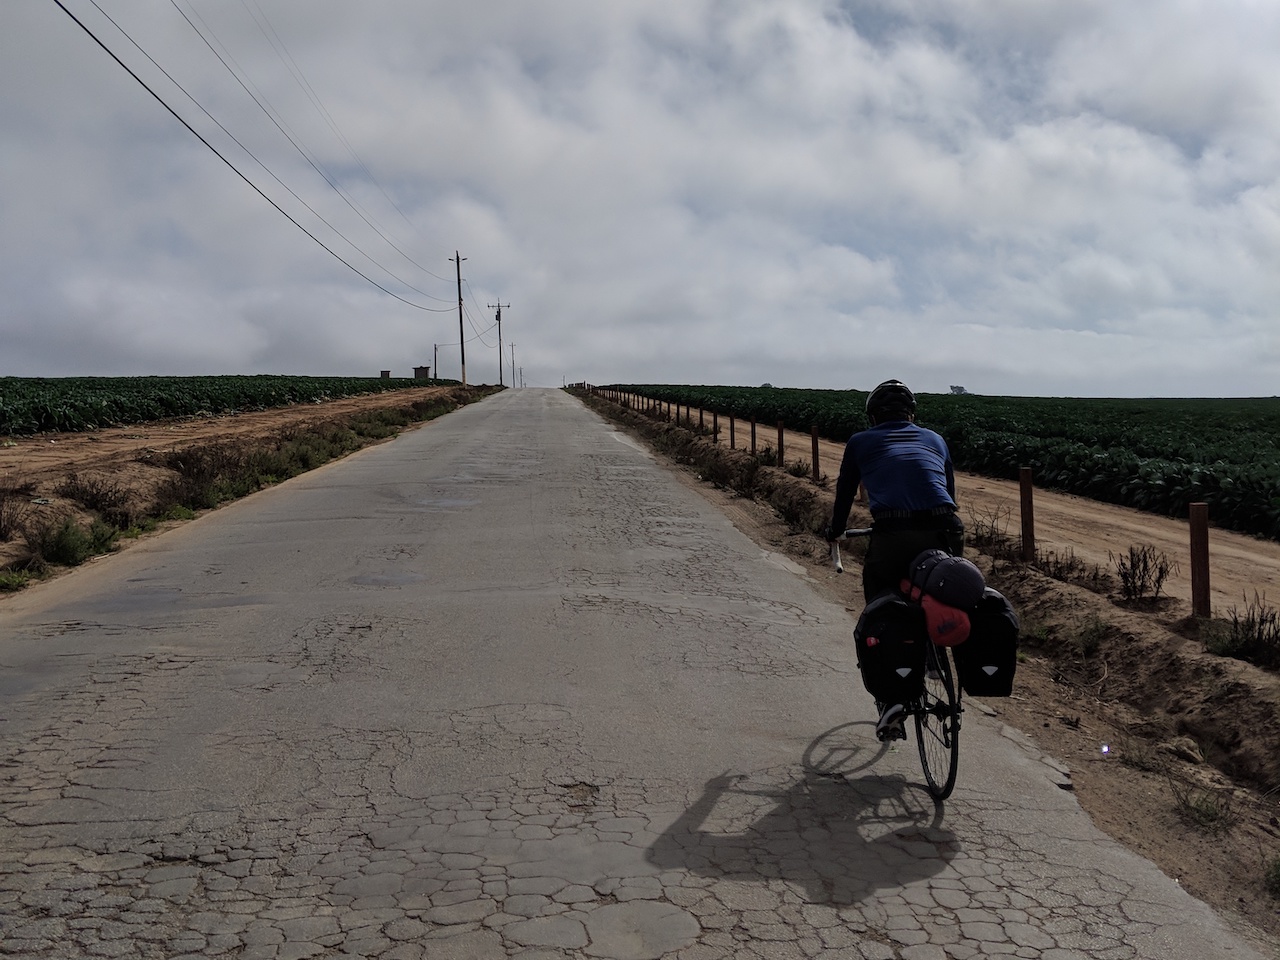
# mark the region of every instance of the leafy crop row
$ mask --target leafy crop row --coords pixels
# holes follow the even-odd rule
[[[404,378],[262,376],[16,378],[0,376],[0,435],[22,435],[53,431],[75,431],[206,413],[215,414],[262,409],[446,382]]]
[[[1029,466],[1038,485],[1169,516],[1186,517],[1190,502],[1207,502],[1215,524],[1280,541],[1280,399],[1121,399],[1023,398],[920,394],[917,420],[946,437],[958,469],[1010,479],[1017,478],[1020,467]],[[770,424],[782,420],[790,428],[806,432],[815,425],[822,436],[841,443],[864,426],[866,392],[710,386],[618,385],[614,388]]]

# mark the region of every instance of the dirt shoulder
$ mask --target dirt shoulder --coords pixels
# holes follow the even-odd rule
[[[1164,608],[1169,616],[1187,616],[1191,614],[1190,535],[1188,520],[1163,517],[1045,489],[1036,489],[1033,494],[1035,540],[1037,551],[1073,557],[1082,565],[1095,566],[1106,572],[1115,570],[1110,555],[1124,555],[1134,545],[1148,545],[1173,560],[1178,568],[1167,581],[1162,593],[1179,602]],[[1256,594],[1280,599],[1280,544],[1221,529],[1212,529],[1209,541],[1211,604],[1215,614],[1226,613],[1232,606],[1243,608]],[[967,474],[957,474],[957,496],[968,527],[999,524],[1015,539],[1021,534],[1020,493],[1019,483]],[[819,440],[819,470],[835,481],[844,449],[842,444]],[[786,432],[784,456],[787,461],[800,458],[812,463],[812,437]]]
[[[1169,580],[1170,599],[1135,610],[1086,588],[1052,579],[1032,567],[971,553],[991,583],[1012,599],[1023,621],[1022,654],[1013,697],[970,704],[1021,732],[1070,770],[1068,786],[1100,829],[1153,862],[1197,897],[1252,930],[1260,948],[1280,955],[1280,901],[1267,890],[1266,875],[1280,857],[1280,678],[1250,665],[1206,654],[1188,624],[1191,588],[1185,577]],[[645,417],[590,398],[587,404],[645,440],[681,467],[676,474],[725,513],[738,528],[766,549],[785,554],[803,565],[817,589],[849,611],[850,632],[862,605],[855,551],[846,549],[844,575],[832,571],[824,542],[811,533],[829,512],[843,446],[820,442],[819,471],[830,476],[824,486],[773,468],[746,468],[742,424],[738,424],[736,453],[727,452],[728,427],[722,420],[720,444]],[[1064,495],[1035,491],[1037,544],[1110,569],[1109,555],[1145,543],[1178,559],[1189,550],[1187,524]],[[1217,530],[1211,534],[1215,605],[1236,603],[1280,577],[1280,546]],[[957,477],[962,512],[984,523],[1004,512],[1016,538],[1020,532],[1018,485],[974,476]],[[786,433],[784,459],[812,461],[811,436]],[[755,491],[746,497],[732,487],[747,476]],[[760,432],[756,445],[776,445],[776,431]],[[870,522],[864,508],[856,505],[852,524]]]
[[[86,524],[91,514],[59,491],[69,476],[97,479],[121,490],[140,512],[145,512],[150,499],[174,473],[163,465],[166,454],[205,445],[234,442],[244,449],[271,442],[286,434],[302,434],[380,411],[403,410],[456,396],[466,400],[466,387],[430,386],[243,413],[190,417],[73,433],[47,433],[34,436],[0,438],[0,491],[21,491],[20,508],[27,523],[34,524],[71,516]],[[0,541],[0,569],[23,562],[27,552],[20,536]],[[130,540],[121,540],[118,545],[126,548]]]
[[[69,471],[108,468],[133,461],[146,452],[179,449],[193,443],[268,436],[288,428],[300,428],[373,410],[392,409],[450,394],[453,388],[448,385],[407,389],[259,411],[191,417],[72,433],[52,433],[0,439],[0,477],[20,478],[40,483],[51,477],[58,480]]]

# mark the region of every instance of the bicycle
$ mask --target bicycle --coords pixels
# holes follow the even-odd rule
[[[904,720],[913,716],[920,759],[929,794],[937,801],[943,801],[953,793],[958,773],[959,739],[963,709],[962,694],[947,648],[939,646],[925,638],[925,679],[922,692],[905,705]],[[832,561],[837,573],[843,572],[838,543],[857,537],[869,536],[872,528],[855,528],[847,530],[831,544]]]

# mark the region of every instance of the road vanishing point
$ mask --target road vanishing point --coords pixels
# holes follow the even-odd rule
[[[959,787],[942,808],[925,793],[913,740],[889,749],[874,741],[874,709],[857,676],[849,611],[820,597],[799,566],[756,545],[648,451],[561,390],[509,390],[8,599],[0,607],[0,958],[505,958],[939,960],[1004,957],[1056,960],[1253,960],[1267,955],[1149,863],[1098,832],[1076,803],[1057,764],[973,704],[966,710]]]

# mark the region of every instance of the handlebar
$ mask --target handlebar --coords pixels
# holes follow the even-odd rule
[[[831,557],[833,565],[837,573],[843,573],[843,567],[840,554],[839,544],[856,537],[869,536],[872,532],[871,528],[853,528],[845,530],[836,540],[831,542]]]

